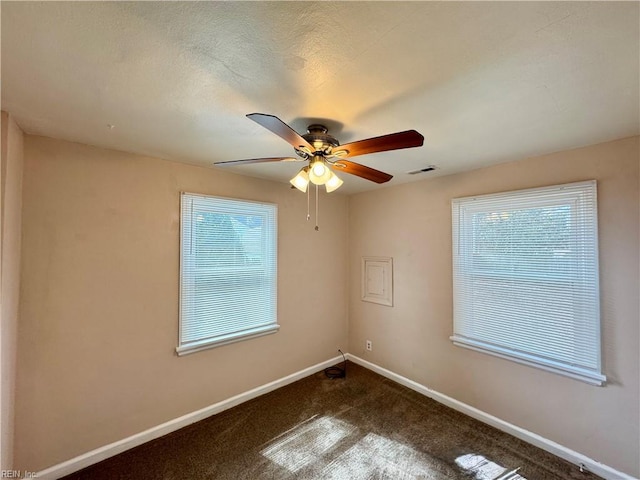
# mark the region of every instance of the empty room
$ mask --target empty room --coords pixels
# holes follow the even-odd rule
[[[329,479],[624,480],[640,478],[640,2],[44,2],[0,1],[1,31],[1,314],[0,477],[52,479]]]

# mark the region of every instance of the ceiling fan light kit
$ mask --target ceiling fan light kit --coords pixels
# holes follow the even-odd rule
[[[305,135],[300,135],[276,116],[259,113],[247,114],[247,117],[279,136],[290,144],[299,158],[283,157],[262,158],[216,162],[216,166],[229,166],[255,163],[289,161],[304,161],[309,162],[289,182],[301,192],[307,192],[309,181],[317,186],[325,185],[327,193],[333,192],[344,183],[332,170],[337,170],[381,184],[391,180],[392,175],[345,159],[366,154],[422,146],[425,138],[415,130],[404,131],[340,145],[339,141],[328,133],[328,129],[322,124],[310,124]],[[316,218],[317,216],[317,199],[316,201]]]

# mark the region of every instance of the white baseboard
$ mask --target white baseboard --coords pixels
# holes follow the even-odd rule
[[[348,353],[346,355],[347,359],[411,389],[451,408],[487,424],[568,461],[578,466],[583,465],[585,469],[607,480],[639,480],[634,477],[624,473],[559,444],[527,430],[512,424],[434,390],[384,368]]]
[[[335,357],[292,374],[204,408],[169,421],[129,437],[104,446],[38,472],[36,479],[54,480],[70,474],[142,444],[150,441],[250,400],[306,377],[342,361],[342,357]]]

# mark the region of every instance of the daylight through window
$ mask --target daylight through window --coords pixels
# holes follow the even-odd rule
[[[452,200],[453,232],[454,329],[452,339],[455,344],[566,375],[599,385],[606,381],[601,369],[598,267],[596,182],[590,181],[563,185]]]
[[[181,197],[181,264],[180,331],[177,351],[179,355],[262,335],[273,333],[278,330],[276,301],[277,297],[277,209],[275,205],[240,200],[183,193]]]

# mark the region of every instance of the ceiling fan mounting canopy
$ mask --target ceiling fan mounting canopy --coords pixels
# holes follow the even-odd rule
[[[385,183],[391,179],[392,175],[351,161],[346,158],[372,153],[423,146],[424,137],[414,129],[390,134],[340,145],[339,141],[328,133],[328,129],[322,124],[310,124],[305,135],[300,135],[276,116],[259,113],[247,114],[247,117],[279,136],[289,143],[300,158],[282,157],[273,157],[215,162],[219,166],[228,166],[257,163],[285,161],[307,161],[316,162],[320,158],[334,170],[351,174],[378,183]]]

